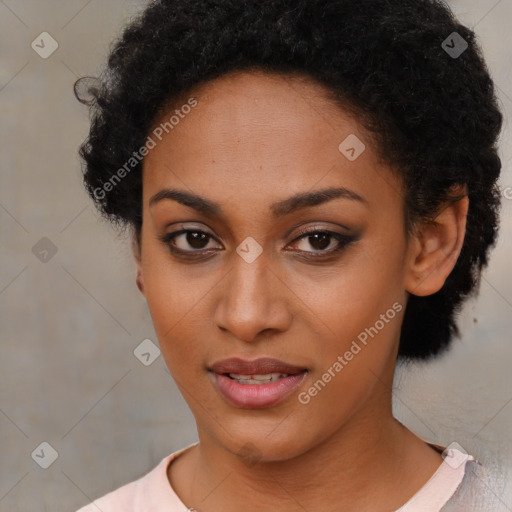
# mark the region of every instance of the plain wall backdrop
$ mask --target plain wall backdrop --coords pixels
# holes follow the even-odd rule
[[[73,97],[73,83],[79,76],[99,74],[111,43],[122,28],[146,3],[134,0],[0,0],[0,341],[0,511],[70,511],[146,473],[167,454],[197,440],[193,418],[160,357],[147,367],[136,358],[133,351],[145,338],[157,342],[145,301],[137,290],[129,243],[100,219],[82,185],[78,148],[89,132],[88,110]],[[448,2],[461,21],[475,30],[496,85],[506,119],[501,141],[503,205],[500,237],[483,278],[479,297],[466,304],[459,321],[463,335],[446,356],[428,364],[416,364],[398,370],[394,395],[396,416],[418,434],[445,446],[454,440],[505,475],[512,465],[512,345],[511,341],[512,313],[512,178],[509,165],[512,153],[509,121],[512,112],[511,49],[512,0],[461,0]],[[512,489],[497,487],[504,510],[512,510]],[[52,50],[52,44],[59,47],[46,59],[39,55]],[[40,467],[58,456],[46,470]]]

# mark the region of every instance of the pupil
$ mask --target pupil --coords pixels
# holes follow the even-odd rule
[[[209,235],[207,235],[203,233],[194,232],[191,232],[187,233],[187,241],[192,247],[200,249],[204,247],[204,241],[209,238]]]
[[[329,243],[330,235],[326,233],[318,233],[320,234],[315,234],[310,236],[309,238],[314,240],[313,244],[310,242],[312,247],[313,247],[319,250],[322,250],[329,246]]]

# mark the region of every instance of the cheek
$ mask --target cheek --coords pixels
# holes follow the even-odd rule
[[[296,289],[308,290],[303,300],[315,314],[318,325],[332,342],[332,349],[340,349],[339,340],[350,341],[366,328],[374,325],[381,315],[386,313],[396,301],[403,302],[403,290],[402,281],[403,267],[400,243],[395,244],[396,249],[391,250],[388,246],[368,238],[341,265],[327,273],[315,275],[313,279],[308,279],[296,284]]]
[[[316,365],[303,392],[298,398],[303,416],[302,428],[304,435],[314,436],[319,427],[327,435],[356,411],[374,392],[378,395],[387,391],[382,382],[386,380],[383,374],[389,365],[394,365],[395,354],[399,337],[403,310],[402,297],[399,288],[388,277],[393,276],[391,267],[379,264],[369,268],[369,262],[362,258],[360,266],[351,266],[351,271],[324,281],[330,285],[324,288],[324,294],[317,294],[315,311],[319,311],[321,320],[317,325],[323,325],[321,342],[322,350],[315,351]]]
[[[160,249],[148,246],[143,254],[142,265],[144,280],[145,295],[156,333],[166,362],[170,369],[187,358],[194,358],[197,346],[194,340],[200,337],[197,319],[205,294],[213,284],[190,278],[190,273],[184,271],[182,266],[171,261],[170,256]]]
[[[342,266],[309,285],[308,303],[317,316],[315,323],[320,329],[322,350],[317,352],[316,358],[317,364],[301,402],[313,417],[324,418],[326,406],[331,412],[333,425],[356,409],[379,383],[384,368],[394,357],[400,333],[402,315],[405,308],[401,278],[402,268],[400,242],[396,242],[396,250],[390,250],[388,246],[368,238],[365,245],[360,245],[357,252]],[[305,422],[314,430],[315,420],[306,418]]]

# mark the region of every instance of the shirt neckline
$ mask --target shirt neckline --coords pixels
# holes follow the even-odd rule
[[[460,485],[464,477],[467,463],[471,461],[476,462],[473,456],[467,454],[462,452],[456,448],[449,448],[450,452],[446,457],[448,448],[445,449],[441,446],[426,442],[432,447],[443,454],[443,460],[436,471],[431,477],[407,502],[394,512],[439,512],[448,503],[455,493]]]
[[[465,454],[455,448],[451,448],[453,457],[449,459],[443,456],[443,460],[435,472],[425,484],[403,505],[393,512],[438,512],[453,496],[463,480],[467,463],[476,460],[471,455]],[[168,478],[168,467],[172,462],[186,451],[199,444],[197,441],[163,458],[155,470],[158,481],[158,487],[162,492],[157,492],[151,496],[155,504],[155,510],[164,503],[169,506],[173,506],[176,512],[186,512],[190,510],[181,500],[172,486]],[[443,455],[447,449],[439,445],[423,440],[430,446]]]

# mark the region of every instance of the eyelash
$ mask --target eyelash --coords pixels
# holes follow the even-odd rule
[[[357,240],[358,236],[351,236],[324,229],[314,229],[300,232],[298,237],[295,238],[291,243],[297,242],[303,239],[316,234],[323,234],[333,237],[338,243],[338,247],[328,251],[323,250],[313,251],[296,251],[299,253],[304,253],[308,255],[304,258],[312,259],[326,258],[345,249],[349,245]],[[213,235],[198,229],[182,229],[159,237],[159,240],[167,246],[172,253],[190,259],[192,259],[205,256],[205,252],[217,252],[217,249],[196,250],[186,251],[177,248],[172,245],[174,239],[183,234],[192,233],[203,234],[209,237],[207,243],[213,238]]]

